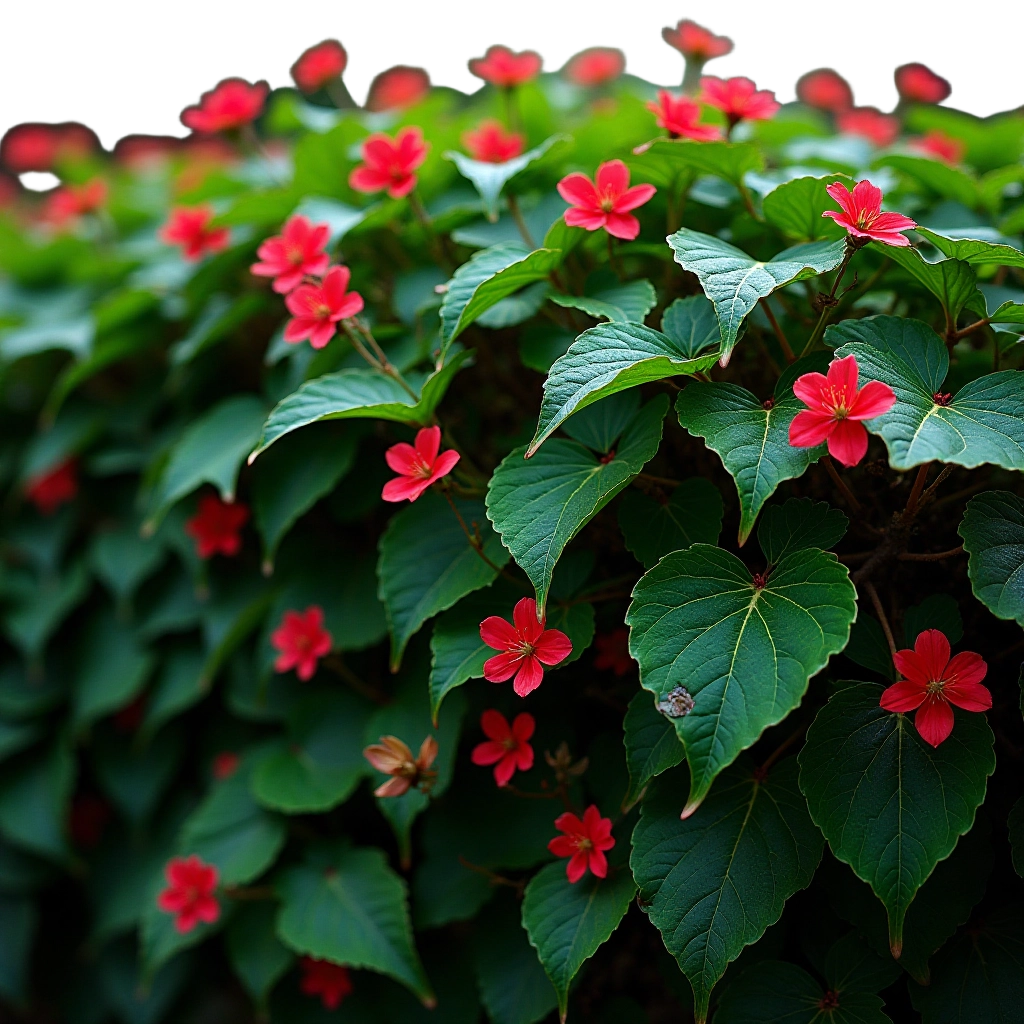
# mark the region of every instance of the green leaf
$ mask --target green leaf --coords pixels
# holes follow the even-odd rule
[[[34,659],[41,655],[49,640],[70,612],[84,600],[90,589],[90,576],[84,562],[76,561],[59,576],[41,578],[22,601],[4,615],[4,631],[13,644],[27,657]]]
[[[157,540],[140,536],[138,522],[131,522],[116,529],[103,531],[97,534],[92,546],[91,561],[94,573],[120,602],[130,598],[140,584],[158,568],[165,556],[165,548]]]
[[[718,488],[704,477],[691,477],[680,484],[666,501],[659,501],[635,489],[627,490],[619,506],[618,519],[626,546],[647,569],[655,565],[660,558],[672,551],[683,549],[696,542],[716,545],[720,536],[723,513],[723,502]]]
[[[693,295],[685,298],[677,298],[668,306],[663,315],[661,329],[687,358],[694,358],[706,349],[719,346],[721,342],[721,333],[714,306],[704,295]]]
[[[969,556],[968,573],[974,595],[998,618],[1014,620],[1024,628],[1024,501],[1008,491],[988,491],[973,497],[967,504],[964,516],[958,530]]]
[[[833,239],[842,237],[845,231],[831,219],[823,217],[823,212],[836,209],[836,204],[826,192],[826,186],[835,182],[842,182],[851,188],[855,181],[845,174],[831,174],[821,177],[799,177],[783,183],[767,194],[763,201],[763,212],[766,221],[788,236],[801,241],[813,241],[823,238]]]
[[[1008,836],[1011,847],[1012,861],[1014,869],[1019,876],[1024,878],[1024,797],[1021,797],[1014,805],[1008,817]]]
[[[4,952],[0,962],[0,997],[13,1003],[22,1001],[26,994],[26,985],[33,938],[37,923],[37,911],[31,898],[0,893],[0,947]]]
[[[895,681],[897,676],[890,649],[882,627],[877,618],[861,609],[851,631],[850,639],[843,651],[843,655],[862,667],[878,674],[890,681]]]
[[[392,518],[380,541],[378,566],[379,594],[385,606],[391,638],[391,670],[397,670],[408,641],[428,619],[452,606],[461,598],[490,584],[509,557],[487,520],[483,504],[477,500],[455,499],[455,505],[468,530],[477,532],[482,541],[482,554],[471,545],[455,513],[440,495],[428,492]]]
[[[660,711],[649,693],[641,689],[631,699],[623,722],[625,751],[630,780],[628,792],[623,802],[625,808],[633,806],[641,797],[650,780],[682,762],[685,757],[685,750],[677,735],[671,720]]]
[[[147,696],[146,705],[146,715],[142,728],[143,736],[151,736],[166,722],[200,701],[209,692],[211,681],[204,673],[205,657],[198,643],[194,643],[187,646],[174,649],[165,657],[155,683]]]
[[[598,460],[592,452],[574,440],[554,439],[538,454],[527,460],[525,446],[514,449],[497,467],[488,486],[487,513],[505,545],[536,588],[538,613],[543,616],[552,574],[565,545],[627,484],[658,451],[667,404],[666,396],[658,396],[643,407],[623,434],[619,447],[611,459]]]
[[[234,971],[253,1000],[259,1005],[264,1005],[270,991],[292,965],[295,956],[278,940],[274,930],[275,906],[267,901],[244,905],[233,917],[226,931],[226,948]]]
[[[974,468],[987,462],[1008,469],[1024,469],[1024,372],[1011,370],[985,375],[966,384],[942,406],[934,398],[940,393],[948,368],[948,355],[940,337],[920,321],[886,316],[875,316],[855,321],[848,320],[827,329],[827,344],[837,345],[836,357],[856,356],[862,380],[880,380],[892,387],[898,401],[888,413],[864,423],[868,430],[884,439],[892,468],[902,471],[933,460]]]
[[[938,233],[919,226],[915,230],[933,244],[947,257],[965,262],[972,266],[1010,266],[1024,269],[1024,252],[1014,246],[967,238],[948,238]]]
[[[681,686],[693,700],[693,709],[672,719],[685,749],[691,774],[691,792],[682,813],[691,815],[707,794],[715,777],[770,726],[778,723],[801,702],[810,678],[846,645],[856,612],[855,592],[846,569],[832,553],[810,548],[789,553],[771,572],[766,585],[758,590],[747,567],[733,554],[704,543],[667,555],[636,584],[625,622],[631,627],[629,650],[640,666],[641,684],[663,702]]]
[[[979,185],[976,179],[958,168],[930,158],[900,154],[889,154],[875,161],[875,165],[895,168],[937,195],[961,204],[972,211],[980,205]],[[923,234],[925,230],[917,229]]]
[[[613,451],[620,437],[635,417],[641,406],[641,396],[638,390],[632,389],[608,397],[588,407],[563,424],[563,432],[571,438],[596,452],[606,456]]]
[[[563,1022],[567,1014],[569,986],[581,967],[612,934],[629,908],[637,887],[628,870],[613,870],[607,878],[599,879],[590,873],[576,884],[569,883],[563,861],[545,866],[533,877],[525,890],[522,908],[523,925],[558,996],[559,1013]]]
[[[677,262],[686,270],[695,274],[708,298],[714,303],[722,337],[721,362],[726,364],[737,341],[743,320],[760,301],[778,288],[834,270],[843,261],[846,240],[816,242],[793,247],[778,254],[769,261],[757,261],[738,248],[715,237],[686,228],[682,228],[668,238]]]
[[[416,951],[409,918],[406,883],[388,867],[383,851],[376,849],[357,849],[338,844],[316,846],[310,850],[304,863],[286,870],[277,884],[282,903],[276,929],[282,942],[299,954],[325,959],[342,965],[373,970],[402,982],[429,1007],[435,1000]]]
[[[845,514],[823,502],[816,502],[808,498],[791,498],[781,505],[776,505],[767,509],[758,526],[758,541],[769,565],[777,565],[787,554],[807,548],[830,549],[845,535],[849,522]]]
[[[547,296],[558,306],[577,309],[596,319],[605,319],[615,322],[642,324],[647,316],[657,303],[657,296],[653,285],[646,279],[638,279],[595,291],[591,294],[580,296],[551,293]]]
[[[904,645],[912,648],[918,635],[923,631],[929,629],[938,629],[944,633],[951,644],[957,644],[964,636],[963,624],[956,601],[950,596],[943,594],[930,594],[922,602],[907,609],[904,616]]]
[[[631,167],[638,172],[638,179],[665,186],[679,179],[680,175],[710,175],[722,178],[739,187],[748,172],[764,169],[764,159],[758,147],[750,143],[731,143],[722,141],[698,142],[691,140],[675,140],[659,139],[638,157],[629,161]]]
[[[182,735],[173,727],[142,743],[132,737],[116,734],[112,729],[95,737],[93,764],[96,777],[111,801],[130,822],[140,824],[149,817],[171,783],[180,766],[183,750]]]
[[[14,844],[52,860],[65,860],[69,854],[65,836],[65,821],[75,777],[75,765],[71,750],[63,740],[56,740],[45,749],[34,751],[4,765],[0,775],[0,833]]]
[[[639,899],[693,988],[696,1021],[705,1022],[711,991],[732,961],[781,917],[786,899],[809,884],[821,857],[822,837],[812,822],[797,784],[797,767],[793,757],[780,761],[764,778],[755,772],[748,758],[729,768],[701,808],[687,819],[679,819],[681,771],[663,776],[648,790],[633,837],[630,864],[640,889]]]
[[[954,323],[962,310],[967,307],[984,316],[986,311],[984,296],[978,291],[975,271],[966,261],[949,259],[934,263],[928,263],[916,248],[892,246],[875,243],[875,247],[884,252],[886,256],[905,270],[939,300],[950,322]]]
[[[994,770],[993,735],[983,715],[955,711],[956,723],[951,736],[935,749],[923,741],[907,716],[886,712],[878,703],[883,689],[871,683],[856,683],[839,690],[816,716],[799,757],[802,785],[812,816],[838,859],[849,864],[860,878],[869,883],[888,913],[890,947],[898,959],[903,945],[904,919],[911,902],[938,862],[951,853],[959,837],[970,829],[976,810],[984,799],[987,778]]]

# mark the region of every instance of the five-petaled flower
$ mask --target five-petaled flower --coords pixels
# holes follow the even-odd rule
[[[883,113],[873,107],[856,107],[839,113],[836,120],[837,126],[841,132],[866,139],[876,146],[882,147],[890,145],[899,136],[899,121],[895,117]]]
[[[848,81],[831,68],[820,68],[806,73],[797,81],[796,90],[797,96],[800,101],[810,106],[836,114],[853,107],[854,97],[852,88]]]
[[[883,692],[879,704],[888,711],[905,713],[916,710],[915,725],[922,738],[933,747],[938,747],[950,734],[954,725],[953,705],[970,712],[981,712],[991,709],[992,698],[989,690],[980,684],[987,674],[987,664],[977,653],[966,651],[950,658],[950,642],[940,630],[928,629],[918,635],[913,650],[906,649],[895,652],[894,665],[902,678]]]
[[[188,107],[181,114],[181,123],[194,131],[208,134],[240,128],[256,119],[260,114],[269,91],[268,83],[262,81],[253,85],[240,78],[229,78],[223,80],[213,89],[202,94],[199,104]]]
[[[410,748],[396,736],[387,735],[380,738],[380,743],[367,746],[362,753],[375,769],[392,777],[374,791],[375,796],[383,798],[402,796],[414,785],[426,790],[431,784],[437,773],[429,769],[438,755],[438,742],[429,734],[422,742],[418,754],[414,757]]]
[[[488,659],[484,665],[484,675],[487,680],[497,683],[503,682],[515,676],[514,690],[521,697],[525,697],[542,683],[544,665],[553,666],[563,661],[572,652],[572,645],[568,637],[559,630],[544,628],[544,623],[538,619],[535,599],[524,597],[518,601],[513,610],[513,624],[498,616],[489,616],[480,623],[480,636],[486,645],[502,652]]]
[[[584,50],[570,58],[562,70],[562,74],[572,83],[585,87],[594,87],[605,84],[621,76],[625,69],[625,56],[621,50],[610,47],[596,46]]]
[[[331,634],[323,627],[324,613],[320,606],[311,605],[302,613],[292,610],[285,611],[280,626],[271,633],[271,644],[280,653],[274,663],[275,671],[281,673],[294,669],[300,681],[308,681],[316,672],[318,660],[329,653],[333,644]]]
[[[711,59],[727,55],[734,49],[733,41],[729,37],[716,35],[690,19],[683,19],[678,22],[675,28],[666,27],[662,29],[662,36],[665,42],[683,54],[687,59],[702,64]]]
[[[527,771],[532,768],[534,761],[534,751],[528,741],[535,731],[535,718],[528,713],[519,713],[511,723],[498,711],[490,709],[483,712],[480,722],[483,732],[490,739],[479,744],[473,749],[471,757],[473,763],[480,766],[494,765],[494,778],[499,787],[507,786],[516,770]]]
[[[759,90],[751,79],[741,76],[723,79],[712,76],[706,76],[701,79],[701,97],[704,102],[722,111],[726,116],[730,129],[743,120],[770,120],[780,108],[780,104],[776,101],[774,92],[766,90]]]
[[[302,976],[300,984],[301,991],[307,995],[320,997],[323,1006],[329,1010],[336,1010],[345,998],[353,992],[353,985],[347,968],[326,960],[305,956],[300,961]]]
[[[43,515],[51,515],[62,505],[74,499],[78,492],[77,466],[74,458],[66,458],[54,466],[29,478],[24,485],[25,494]]]
[[[833,360],[826,376],[816,372],[800,375],[793,385],[794,395],[808,407],[796,414],[789,427],[789,444],[796,447],[815,447],[827,441],[829,453],[847,467],[855,466],[866,454],[868,443],[867,432],[861,421],[874,418],[888,412],[896,402],[895,392],[886,384],[879,381],[868,381],[858,390],[858,364],[855,356],[851,355],[844,358]]]
[[[287,294],[300,285],[306,276],[321,277],[328,269],[329,257],[325,250],[331,230],[327,224],[312,224],[303,215],[293,215],[285,224],[280,235],[267,238],[256,250],[260,260],[249,268],[254,275],[274,278],[272,289],[280,294]]]
[[[349,267],[335,266],[328,270],[320,284],[301,284],[285,297],[285,304],[294,317],[285,324],[284,340],[289,343],[298,343],[308,338],[312,347],[318,349],[324,348],[337,331],[336,325],[339,321],[353,317],[363,309],[364,302],[359,292],[347,292],[351,274]]]
[[[570,858],[566,868],[567,879],[573,884],[580,880],[588,869],[598,878],[606,878],[608,866],[605,852],[615,846],[615,839],[611,836],[612,824],[610,819],[602,817],[596,805],[591,804],[585,811],[582,820],[572,812],[564,812],[554,822],[556,828],[565,834],[551,839],[547,849],[557,856]]]
[[[197,556],[201,559],[208,559],[217,554],[228,556],[238,555],[243,541],[239,533],[249,517],[249,510],[244,504],[223,502],[218,495],[209,494],[203,496],[199,501],[196,514],[185,522],[185,532],[195,540]]]
[[[327,39],[305,50],[291,68],[291,76],[300,90],[308,94],[315,93],[332,81],[341,77],[347,66],[347,54],[341,43],[333,39]]]
[[[384,484],[382,499],[389,502],[415,501],[435,482],[450,473],[461,457],[454,449],[440,452],[441,432],[440,427],[436,425],[418,430],[413,446],[403,441],[392,446],[385,453],[385,459],[389,467],[400,475]]]
[[[108,194],[107,183],[101,178],[94,178],[80,185],[68,184],[58,189],[48,197],[43,217],[55,225],[60,226],[75,220],[81,216],[94,212],[102,207],[106,202]]]
[[[418,103],[428,95],[430,88],[430,79],[428,73],[422,68],[403,65],[397,65],[380,73],[372,80],[365,105],[367,110],[377,112],[407,108]]]
[[[540,55],[533,51],[524,51],[516,53],[504,45],[492,45],[486,51],[484,57],[470,59],[468,65],[470,72],[474,75],[493,85],[504,88],[509,88],[531,81],[540,73],[542,62]]]
[[[172,208],[168,219],[160,231],[160,238],[166,243],[181,246],[185,259],[195,261],[206,255],[222,251],[228,246],[230,239],[230,230],[225,227],[210,228],[210,223],[214,216],[214,209],[205,203],[197,206],[180,206]]]
[[[421,128],[409,126],[401,129],[393,139],[386,134],[378,133],[365,138],[362,147],[362,156],[364,163],[353,169],[349,177],[349,185],[357,191],[370,194],[386,190],[390,198],[401,198],[409,194],[416,186],[417,178],[414,172],[425,160],[430,145],[424,142]]]
[[[595,638],[595,645],[598,651],[593,663],[595,668],[599,670],[610,670],[617,676],[623,676],[635,668],[635,663],[630,655],[628,646],[629,632],[626,628],[619,628],[607,634],[598,634]]]
[[[160,910],[175,915],[174,926],[178,932],[184,934],[193,930],[200,922],[211,924],[217,921],[220,915],[220,907],[214,895],[218,881],[218,869],[213,865],[207,864],[195,855],[170,859],[165,868],[167,887],[158,895],[157,904]]]
[[[493,163],[503,163],[520,155],[524,148],[524,137],[519,133],[507,131],[501,123],[493,119],[489,119],[480,123],[475,129],[465,132],[462,137],[463,143],[472,158],[479,161]]]
[[[629,211],[647,203],[657,191],[652,184],[641,184],[629,188],[630,172],[622,160],[613,160],[600,164],[593,181],[582,173],[574,172],[561,179],[557,186],[558,192],[571,206],[564,214],[565,223],[570,226],[577,226],[593,231],[603,228],[612,236],[627,240],[635,239],[640,232],[640,223]]]
[[[939,130],[935,129],[927,132],[924,136],[911,141],[911,145],[917,150],[951,165],[957,165],[962,161],[966,151],[966,145],[960,140],[949,135]]]
[[[670,138],[685,138],[700,141],[709,141],[721,138],[721,131],[716,125],[700,124],[701,108],[699,103],[687,96],[676,96],[665,90],[659,90],[657,102],[649,102],[646,107],[656,115],[657,126],[668,131]]]
[[[926,65],[919,63],[909,63],[896,68],[894,75],[896,87],[901,101],[928,104],[937,104],[948,98],[952,90],[949,81],[933,72]]]
[[[834,182],[826,186],[827,194],[841,206],[841,211],[826,210],[822,216],[833,220],[847,231],[849,236],[856,240],[864,239],[858,245],[863,245],[872,240],[896,247],[907,247],[911,242],[900,232],[916,227],[916,222],[896,212],[881,212],[882,191],[867,180],[857,182],[852,192],[841,182]]]

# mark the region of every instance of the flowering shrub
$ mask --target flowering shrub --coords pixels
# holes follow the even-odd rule
[[[858,106],[849,83],[825,67],[800,77],[797,102],[780,104],[769,83],[705,73],[734,44],[687,19],[663,32],[685,63],[678,89],[630,75],[620,50],[592,47],[551,72],[537,53],[493,46],[469,62],[481,89],[466,97],[403,65],[380,73],[361,109],[345,86],[346,49],[325,39],[296,57],[292,90],[226,78],[184,111],[188,139],[129,137],[108,154],[82,125],[20,125],[0,143],[0,346],[3,508],[0,517],[0,1002],[4,1021],[530,1024],[534,1022],[1011,1021],[1024,998],[1024,810],[1019,676],[1024,600],[1024,113],[979,119],[943,106],[951,85],[919,63],[899,68],[894,112]],[[25,192],[16,174],[51,169],[62,182],[49,196]]]

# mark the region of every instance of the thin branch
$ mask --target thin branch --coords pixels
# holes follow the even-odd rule
[[[901,553],[897,556],[899,561],[927,562],[938,561],[959,555],[964,552],[964,548],[962,544],[955,548],[940,552],[934,553],[913,553],[905,552]]]
[[[822,457],[821,462],[834,482],[846,499],[854,512],[859,512],[862,506],[859,501],[837,471],[832,461],[830,456],[826,454]]]
[[[919,469],[913,484],[912,490],[906,505],[904,515],[909,517],[915,515],[924,487],[928,473],[931,467],[931,462],[922,465]]]
[[[537,248],[522,213],[516,196],[508,195],[507,202],[509,212],[525,244],[533,251]]]
[[[875,586],[871,581],[865,580],[863,583],[864,588],[872,602],[876,613],[879,619],[893,659],[897,650],[894,639],[893,634]]]
[[[962,329],[954,331],[954,340],[958,341],[965,337],[986,326],[991,322],[990,318],[984,318],[969,325]]]
[[[764,297],[759,301],[775,333],[787,362],[791,364],[797,359],[783,330],[770,306],[769,302]]]

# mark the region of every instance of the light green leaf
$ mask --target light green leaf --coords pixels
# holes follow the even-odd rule
[[[604,288],[583,296],[567,295],[551,292],[548,297],[559,306],[577,309],[596,319],[606,319],[613,322],[642,324],[648,314],[657,305],[657,296],[653,285],[646,278],[623,283],[616,286]]]
[[[732,143],[721,141],[700,142],[681,139],[677,140],[659,139],[640,155],[628,161],[640,181],[650,181],[664,187],[678,180],[681,175],[710,175],[722,178],[739,187],[748,172],[764,169],[764,159],[758,147],[750,143]]]
[[[1024,628],[1024,504],[1018,496],[1006,491],[989,491],[975,496],[968,502],[963,519],[958,530],[969,556],[968,573],[975,596],[998,618],[1014,620]]]
[[[763,211],[766,221],[788,236],[801,241],[814,241],[821,238],[840,238],[846,232],[830,218],[823,217],[824,211],[836,209],[836,204],[826,191],[826,186],[835,182],[842,182],[852,189],[855,181],[845,174],[831,174],[820,177],[799,177],[781,184],[765,196],[763,202]]]
[[[624,808],[632,807],[641,797],[651,779],[682,762],[685,757],[685,750],[677,735],[671,720],[659,710],[651,694],[641,689],[631,699],[623,722],[625,751],[630,780],[629,788],[623,803]]]
[[[1007,266],[1024,268],[1024,252],[1014,246],[967,238],[948,238],[934,231],[919,226],[915,230],[939,249],[945,257],[965,262],[972,266]]]
[[[892,167],[908,176],[934,194],[961,204],[971,210],[980,206],[981,198],[977,180],[960,169],[927,157],[901,154],[889,154],[875,161],[876,166]]]
[[[845,514],[823,502],[816,502],[808,498],[791,498],[781,505],[776,505],[767,509],[758,527],[758,541],[769,565],[776,565],[787,555],[795,551],[807,548],[831,549],[845,534],[850,521]]]

